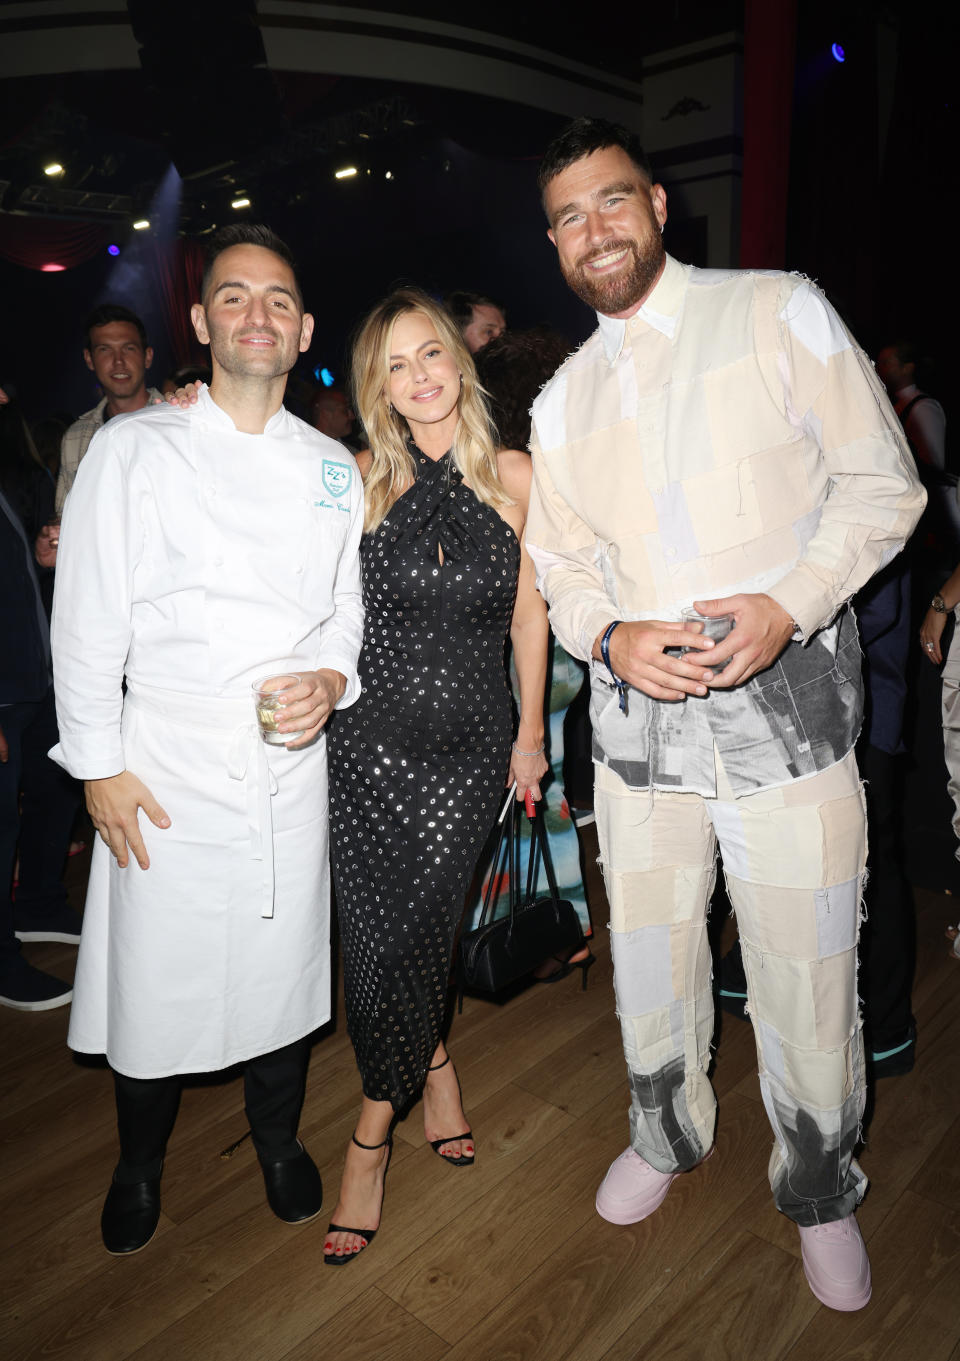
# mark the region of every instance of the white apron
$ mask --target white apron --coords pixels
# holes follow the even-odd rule
[[[157,829],[141,811],[140,824],[151,866],[143,872],[134,859],[122,870],[99,837],[94,848],[68,1043],[81,1052],[106,1053],[113,1068],[138,1079],[216,1070],[273,1050],[304,1036],[329,1019],[329,888],[325,736],[302,753],[266,745],[258,736],[252,699],[197,698],[142,685],[127,692],[123,717],[123,742],[127,766],[147,785],[172,820],[169,829]]]

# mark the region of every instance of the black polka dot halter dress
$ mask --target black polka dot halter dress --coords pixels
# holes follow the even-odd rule
[[[504,664],[504,647],[514,604],[520,557],[518,538],[494,509],[477,500],[448,456],[433,462],[414,447],[417,479],[360,547],[366,616],[359,670],[363,692],[355,705],[336,713],[329,730],[332,859],[340,925],[347,1021],[367,1097],[402,1108],[420,1093],[443,1025],[453,947],[470,880],[503,798],[512,737],[512,712]]]

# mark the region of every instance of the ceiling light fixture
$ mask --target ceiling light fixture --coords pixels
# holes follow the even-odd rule
[[[57,162],[53,162],[44,166],[44,174],[51,177],[59,175],[63,173],[64,169],[63,165]]]
[[[250,206],[251,200],[246,197],[240,197],[231,201],[231,207],[235,210],[243,209]]]
[[[41,272],[63,272],[66,268],[63,264],[51,262],[41,265]]]
[[[339,180],[349,178],[357,175],[358,171],[355,166],[348,166],[335,172],[335,177]]]
[[[143,218],[133,222],[132,226],[134,230],[140,231],[148,229],[150,225],[149,219]]]

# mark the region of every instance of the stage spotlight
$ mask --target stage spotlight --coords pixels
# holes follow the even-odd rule
[[[839,63],[845,63],[845,51],[842,45],[836,42],[834,42],[831,47],[831,52],[834,59]]]
[[[61,272],[65,271],[66,267],[59,263],[51,262],[41,265],[41,272],[49,273],[56,272]]]
[[[107,246],[108,255],[109,254],[114,257],[119,256],[120,252],[120,248],[117,244],[113,243]]]
[[[246,197],[240,197],[231,201],[231,207],[235,210],[239,210],[250,206],[251,200]]]
[[[325,387],[329,388],[333,386],[335,382],[335,378],[333,373],[328,367],[317,367],[314,371],[314,378]]]
[[[385,179],[389,180],[393,180],[394,176],[392,171],[389,170],[385,172]]]
[[[335,172],[335,177],[339,180],[349,178],[357,175],[358,171],[355,166],[350,166],[341,169]]]
[[[57,162],[53,162],[44,166],[44,174],[51,177],[59,175],[63,173],[64,169],[63,165]]]
[[[150,223],[148,219],[143,218],[134,221],[132,225],[134,230],[139,231],[149,229]]]

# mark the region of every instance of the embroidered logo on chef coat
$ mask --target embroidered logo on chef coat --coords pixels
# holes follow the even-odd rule
[[[322,467],[322,478],[323,486],[330,495],[336,498],[340,498],[350,489],[352,478],[352,471],[347,465],[329,460],[323,458]]]

